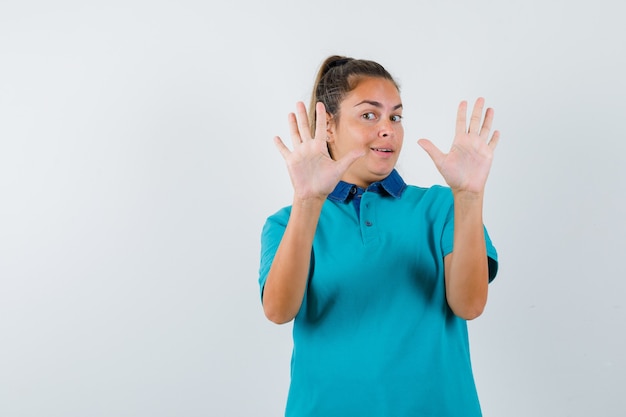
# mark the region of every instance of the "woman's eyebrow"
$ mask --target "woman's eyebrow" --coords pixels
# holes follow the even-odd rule
[[[381,102],[370,100],[363,100],[355,105],[354,107],[356,107],[363,104],[369,104],[375,107],[380,108],[384,106],[380,103]],[[393,107],[393,110],[396,110],[403,107],[402,103],[398,104]]]

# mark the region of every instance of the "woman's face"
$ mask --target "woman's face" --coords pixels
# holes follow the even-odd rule
[[[338,160],[352,150],[362,150],[364,155],[351,165],[341,180],[366,188],[370,184],[383,179],[388,176],[395,166],[402,146],[404,131],[401,121],[402,117],[402,105],[400,95],[393,82],[384,78],[368,77],[361,80],[355,89],[348,94],[340,104],[339,113],[339,120],[330,119],[328,129],[329,145],[334,159]]]

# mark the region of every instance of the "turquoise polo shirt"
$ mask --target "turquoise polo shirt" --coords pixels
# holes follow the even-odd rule
[[[425,188],[406,185],[395,169],[386,179],[363,190],[341,181],[324,204],[314,239],[308,282],[301,307],[293,322],[293,349],[291,363],[291,380],[285,415],[301,417],[390,416],[455,416],[472,417],[482,415],[472,373],[466,321],[456,316],[448,306],[445,298],[444,257],[453,250],[453,198],[450,188],[439,186]],[[263,229],[259,283],[262,290],[275,253],[282,237],[289,217],[290,207],[285,207],[267,219]],[[485,242],[489,259],[489,280],[494,279],[497,269],[497,254],[485,228]]]

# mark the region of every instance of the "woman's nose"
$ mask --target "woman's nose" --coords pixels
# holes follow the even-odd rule
[[[379,136],[383,137],[387,137],[392,135],[393,133],[393,128],[392,123],[390,120],[382,119],[379,125]]]

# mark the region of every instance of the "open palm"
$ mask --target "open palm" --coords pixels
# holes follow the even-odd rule
[[[500,136],[499,131],[494,131],[493,135],[489,138],[494,116],[494,109],[488,108],[485,113],[483,122],[484,97],[476,99],[468,127],[466,119],[467,111],[467,101],[462,101],[458,108],[456,123],[455,136],[450,151],[446,154],[441,151],[430,141],[422,138],[418,142],[429,155],[446,182],[454,192],[466,191],[473,193],[483,193],[491,166],[494,152]]]
[[[362,156],[362,152],[353,152],[336,161],[331,158],[327,148],[326,121],[326,111],[322,102],[316,104],[316,122],[315,137],[311,135],[308,118],[305,106],[301,101],[296,104],[296,113],[290,113],[288,119],[293,150],[289,150],[279,136],[274,137],[275,144],[286,162],[296,197],[301,199],[316,198],[324,198],[331,193],[345,172],[355,160]]]

